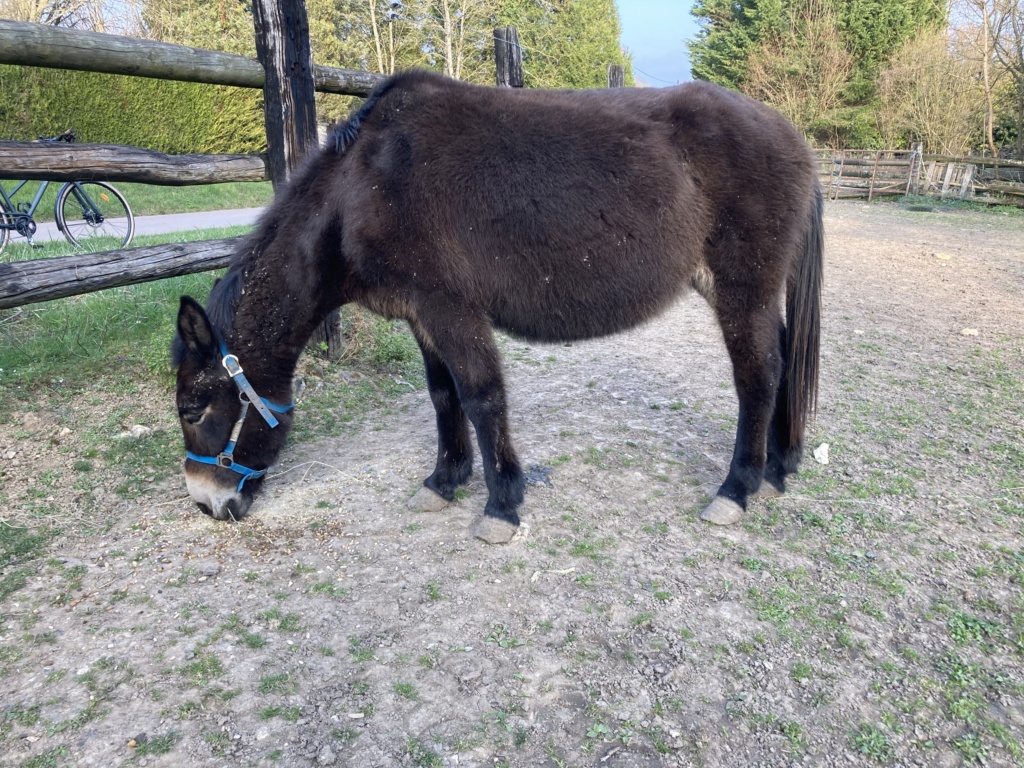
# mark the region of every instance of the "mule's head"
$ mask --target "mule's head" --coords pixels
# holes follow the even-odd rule
[[[177,322],[177,334],[172,350],[177,369],[176,402],[186,450],[184,467],[188,493],[202,511],[218,520],[239,519],[247,512],[268,468],[282,448],[291,419],[291,405],[279,405],[258,396],[241,372],[241,361],[228,351],[202,306],[189,297],[182,297]]]

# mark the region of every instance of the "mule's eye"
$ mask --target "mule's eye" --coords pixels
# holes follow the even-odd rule
[[[187,406],[183,407],[179,407],[179,415],[186,423],[193,425],[197,425],[201,423],[206,415],[208,409],[204,406]]]

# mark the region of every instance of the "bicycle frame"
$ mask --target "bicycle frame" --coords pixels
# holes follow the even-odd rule
[[[17,183],[9,193],[0,183],[0,195],[7,210],[9,221],[0,216],[0,227],[14,231],[30,240],[36,229],[36,223],[33,216],[50,183],[49,181],[42,181],[26,211],[19,209],[12,199],[30,180],[24,180]],[[83,207],[83,217],[92,224],[98,225],[104,221],[104,216],[98,207],[81,187],[79,182],[67,182],[58,191],[57,200],[65,187],[70,186],[75,199]]]
[[[8,193],[0,183],[0,195],[10,217],[10,221],[5,221],[0,217],[0,227],[13,230],[26,237],[31,237],[35,230],[33,215],[50,183],[49,181],[42,181],[27,210],[20,210],[11,199],[27,184],[29,180],[22,180]]]

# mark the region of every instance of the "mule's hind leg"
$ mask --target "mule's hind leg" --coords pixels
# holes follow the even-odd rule
[[[416,332],[432,350],[450,373],[463,411],[474,426],[489,495],[483,517],[474,528],[474,535],[490,543],[508,542],[519,528],[518,509],[524,499],[525,479],[508,432],[506,398],[500,358],[489,321],[485,316],[439,303],[438,297],[434,297],[429,305],[418,307]]]
[[[788,404],[788,393],[789,383],[785,375],[783,364],[774,412],[768,438],[768,449],[763,481],[756,496],[763,498],[781,496],[786,490],[785,481],[786,477],[796,472],[802,457],[802,443],[793,444],[791,436],[791,417]],[[782,360],[787,359],[787,332],[785,324],[779,323],[779,335]]]
[[[435,410],[438,436],[438,448],[436,465],[433,473],[424,480],[423,486],[449,502],[454,500],[456,488],[467,480],[472,472],[472,449],[466,416],[461,405],[455,383],[447,367],[430,346],[417,335],[423,357],[429,394]]]
[[[737,522],[746,508],[748,498],[758,492],[765,474],[768,438],[772,423],[783,367],[782,349],[778,329],[781,320],[777,310],[771,309],[773,302],[768,302],[757,311],[734,314],[727,310],[739,304],[731,304],[719,293],[716,297],[716,307],[733,367],[735,386],[739,403],[739,413],[735,446],[728,474],[713,500],[701,515],[701,519],[724,526]]]

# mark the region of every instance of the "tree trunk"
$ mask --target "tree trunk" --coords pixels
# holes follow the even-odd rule
[[[993,88],[991,80],[991,60],[992,52],[990,20],[988,9],[987,0],[982,0],[981,10],[983,15],[982,19],[983,25],[983,83],[986,101],[987,114],[986,119],[986,135],[990,151],[993,157],[997,157],[997,151],[994,142],[994,107]]]

